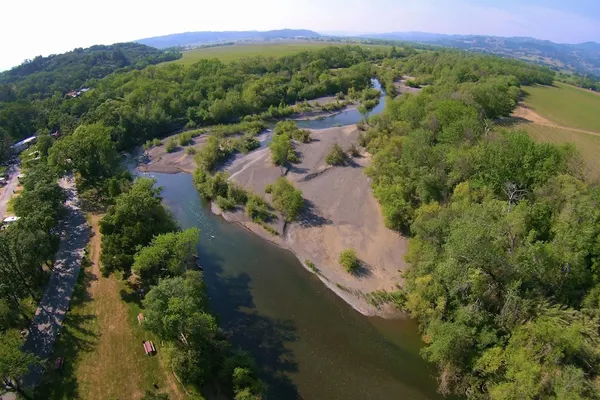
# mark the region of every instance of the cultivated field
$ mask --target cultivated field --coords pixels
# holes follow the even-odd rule
[[[203,59],[217,58],[225,62],[238,60],[243,58],[259,56],[270,57],[281,57],[296,54],[305,51],[322,49],[322,48],[345,44],[320,42],[279,42],[275,43],[261,43],[239,44],[228,46],[201,48],[183,52],[183,58],[171,62],[187,65],[191,64]],[[374,48],[379,47],[386,48],[390,46],[360,45],[363,47]]]
[[[571,127],[589,131],[600,132],[600,100],[600,95],[596,93],[561,83],[555,82],[554,86],[543,86],[523,87],[526,94],[524,101],[527,106],[542,116],[558,125]]]

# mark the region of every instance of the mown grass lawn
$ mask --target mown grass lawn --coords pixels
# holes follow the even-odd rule
[[[216,47],[200,48],[183,52],[183,58],[171,62],[187,65],[192,64],[200,60],[205,59],[217,58],[224,62],[235,61],[243,58],[259,56],[270,57],[276,58],[296,54],[305,51],[321,49],[327,47],[334,46],[347,45],[345,44],[320,42],[304,42],[296,43],[285,42],[281,43],[262,43],[240,44]],[[390,48],[390,46],[367,45],[361,45],[362,47],[375,48],[379,47],[386,48]]]
[[[63,327],[48,368],[36,393],[36,398],[57,400],[86,399],[140,399],[146,390],[153,390],[153,383],[158,384],[159,390],[168,393],[171,400],[183,399],[182,392],[168,375],[161,360],[161,346],[157,338],[145,331],[138,325],[136,317],[141,310],[139,296],[126,285],[123,280],[114,275],[107,278],[101,276],[98,265],[100,246],[100,235],[98,231],[99,216],[93,216],[91,219],[93,230],[98,233],[92,238],[89,247],[90,260],[81,271]],[[157,347],[159,354],[155,356],[145,356],[142,345],[142,340],[153,340]],[[57,357],[65,358],[63,371],[57,371],[52,367]]]
[[[600,132],[600,94],[557,82],[552,86],[535,86],[523,88],[526,96],[524,100],[525,104],[542,116],[559,125],[571,127],[591,131]]]

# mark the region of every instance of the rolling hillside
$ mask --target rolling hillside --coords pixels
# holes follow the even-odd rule
[[[398,40],[451,47],[472,51],[485,52],[524,60],[547,66],[559,71],[567,71],[585,74],[600,75],[600,44],[593,42],[589,42],[578,44],[560,44],[545,40],[540,40],[528,37],[513,37],[509,38],[492,36],[474,35],[450,35],[416,32],[394,32],[390,33],[365,35],[365,38],[392,40]]]
[[[284,29],[282,30],[260,31],[227,31],[219,32],[205,31],[180,33],[141,39],[135,42],[161,49],[171,47],[189,47],[212,43],[239,41],[245,40],[260,41],[282,39],[307,38],[316,38],[322,36],[314,31],[299,29]]]

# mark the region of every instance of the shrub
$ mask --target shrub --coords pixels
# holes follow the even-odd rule
[[[281,135],[274,135],[272,141],[270,145],[271,153],[274,164],[281,166],[287,165],[289,163],[293,163],[298,162],[298,158],[293,148],[290,138],[286,133]]]
[[[226,211],[227,210],[231,210],[235,208],[236,204],[228,198],[222,197],[224,196],[217,196],[215,202],[219,208]]]
[[[337,99],[340,100],[344,100],[346,96],[345,95],[343,92],[338,92],[336,95]]]
[[[319,272],[318,271],[315,264],[311,261],[307,259],[306,258],[305,263],[310,270],[315,273]]]
[[[160,139],[156,138],[155,137],[152,141],[152,145],[156,147],[160,146],[162,145],[162,141]]]
[[[214,136],[210,136],[204,146],[197,152],[196,157],[196,162],[198,166],[208,171],[214,169],[221,160],[225,158],[229,154],[221,148],[221,140]]]
[[[227,198],[234,203],[240,205],[245,205],[248,200],[248,195],[245,189],[233,182],[229,181],[228,189],[227,194]]]
[[[273,186],[272,184],[268,184],[265,188],[265,193],[267,194],[271,194],[272,192]]]
[[[336,143],[331,149],[327,155],[325,159],[326,163],[333,166],[338,165],[344,165],[346,161],[347,156],[339,144]]]
[[[311,141],[310,131],[305,129],[298,129],[296,122],[289,120],[285,120],[287,121],[282,121],[277,124],[273,132],[275,136],[286,135],[291,138],[295,140],[300,142],[307,143]]]
[[[174,138],[172,138],[168,140],[165,146],[165,151],[168,153],[170,153],[174,151],[178,147]]]
[[[352,274],[356,272],[360,266],[360,262],[356,255],[355,249],[347,249],[342,252],[339,257],[339,262],[347,272]]]
[[[352,143],[348,151],[351,156],[353,157],[357,157],[360,155],[359,150],[356,144]]]
[[[198,191],[203,198],[210,200],[217,198],[219,196],[227,198],[229,187],[227,174],[223,172],[219,172],[213,175],[201,168],[197,168],[193,176],[194,183]]]
[[[256,140],[254,136],[250,134],[246,134],[241,137],[235,140],[234,147],[236,150],[245,154],[251,151],[260,147],[260,141]]]
[[[180,146],[186,146],[192,144],[193,139],[192,138],[192,134],[189,132],[185,133],[183,133],[178,136],[178,138]]]
[[[186,149],[186,153],[190,155],[194,155],[198,152],[197,151],[194,147],[187,147]]]
[[[257,222],[259,221],[266,222],[272,218],[273,216],[269,209],[268,205],[263,199],[256,195],[250,194],[248,197],[246,205],[246,213],[253,221]]]
[[[302,192],[284,177],[280,177],[272,186],[271,194],[272,192],[273,205],[277,210],[281,212],[287,222],[291,222],[297,218],[304,204],[304,200],[302,196]]]

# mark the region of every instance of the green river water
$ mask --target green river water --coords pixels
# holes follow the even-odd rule
[[[231,334],[233,343],[250,352],[261,367],[262,377],[269,386],[268,398],[273,400],[302,399],[437,399],[434,368],[423,361],[419,354],[421,346],[416,323],[410,320],[386,320],[361,315],[330,291],[317,277],[305,270],[293,254],[266,241],[243,228],[212,214],[207,204],[203,203],[193,185],[192,176],[185,174],[172,175],[151,173],[163,190],[164,201],[172,210],[182,228],[197,227],[201,230],[199,250],[212,307],[218,316],[220,325]],[[331,118],[302,125],[317,128],[357,122],[360,117],[357,112],[346,112]]]

